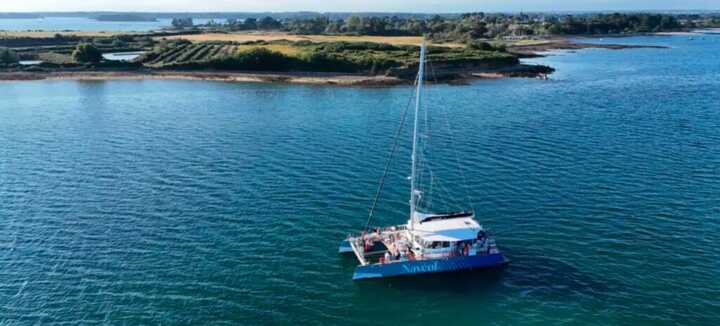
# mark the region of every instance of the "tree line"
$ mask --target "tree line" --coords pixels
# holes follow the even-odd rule
[[[479,39],[493,39],[513,37],[541,37],[557,35],[586,35],[643,33],[680,30],[707,27],[720,27],[720,14],[710,15],[684,15],[641,13],[588,14],[576,15],[544,14],[488,14],[480,12],[455,16],[411,17],[385,16],[350,16],[345,19],[333,19],[328,16],[319,16],[310,18],[278,20],[269,16],[264,18],[230,19],[223,23],[212,22],[202,27],[211,29],[231,31],[256,30],[279,30],[299,34],[343,34],[393,36],[419,36],[424,35],[434,40],[453,41],[465,41]],[[188,19],[184,18],[182,26],[179,19],[176,27],[187,27]],[[189,23],[192,27],[191,18]]]

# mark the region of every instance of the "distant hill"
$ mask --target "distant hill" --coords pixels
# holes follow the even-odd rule
[[[41,15],[36,14],[32,13],[0,13],[0,19],[36,19],[43,18],[43,16]]]
[[[102,11],[95,11],[93,12],[45,12],[23,13],[0,13],[0,18],[4,15],[16,16],[17,15],[32,15],[39,18],[46,17],[74,17],[95,18],[103,16],[129,15],[146,18],[159,19],[185,18],[206,19],[238,19],[271,17],[278,20],[289,19],[308,19],[322,16],[334,19],[344,19],[350,16],[373,17],[387,17],[396,16],[400,18],[428,18],[438,15],[445,17],[459,16],[459,14],[453,13],[413,13],[391,12],[313,12],[309,11],[287,12],[124,12]]]
[[[154,17],[145,15],[127,14],[106,14],[93,17],[96,21],[119,22],[154,22],[158,20]]]
[[[260,19],[266,17],[271,17],[277,20],[286,20],[309,19],[317,17],[326,17],[333,20],[346,19],[351,16],[368,17],[397,17],[403,19],[415,18],[420,19],[427,19],[437,16],[444,18],[456,18],[463,15],[459,13],[418,13],[396,12],[318,12],[306,11],[284,12],[126,12],[104,11],[93,11],[81,12],[62,12],[0,13],[0,18],[32,18],[55,17],[73,17],[96,18],[103,16],[119,17],[124,16],[132,16],[132,20],[123,19],[113,21],[151,21],[157,19],[190,18],[199,19],[244,19],[251,18]],[[554,16],[565,16],[569,15],[580,16],[619,12],[624,13],[650,13],[676,15],[687,15],[714,16],[720,14],[718,10],[685,10],[679,11],[667,10],[629,11],[618,10],[614,11],[565,11],[543,12],[505,12],[509,15],[528,14]]]

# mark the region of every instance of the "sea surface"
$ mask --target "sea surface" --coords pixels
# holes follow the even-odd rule
[[[107,323],[111,324],[372,325],[716,325],[720,323],[720,36],[694,37],[668,36],[596,40],[600,42],[663,45],[668,49],[581,50],[530,60],[557,68],[549,81],[530,79],[486,80],[460,86],[438,85],[427,87],[428,123],[422,114],[424,153],[424,175],[433,170],[433,183],[424,183],[424,205],[435,207],[471,206],[513,263],[501,270],[358,282],[351,281],[355,259],[336,254],[340,239],[363,226],[387,156],[412,90],[408,87],[375,88],[182,81],[48,81],[0,82],[0,324]],[[407,215],[409,138],[406,125],[373,225],[404,224]]]
[[[161,29],[171,26],[171,19],[159,19],[153,22],[140,22],[136,21],[126,22],[119,22],[99,21],[94,19],[81,17],[44,17],[46,18],[0,19],[0,31],[84,31],[131,32],[129,31],[144,32]],[[194,24],[206,24],[211,19],[194,19]],[[216,22],[224,22],[224,19],[215,19]]]

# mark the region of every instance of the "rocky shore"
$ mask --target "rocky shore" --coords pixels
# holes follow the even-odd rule
[[[557,50],[575,50],[592,48],[616,50],[628,49],[651,48],[667,48],[662,46],[635,45],[613,44],[581,43],[575,42],[566,38],[559,38],[527,44],[518,44],[510,46],[508,50],[523,57],[535,57],[542,56],[542,53]],[[587,39],[591,41],[592,37]]]

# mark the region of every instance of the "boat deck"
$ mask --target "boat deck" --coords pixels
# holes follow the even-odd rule
[[[438,252],[414,252],[418,249],[413,249],[405,225],[401,225],[380,229],[374,229],[368,233],[349,237],[347,241],[350,247],[355,254],[361,265],[378,264],[385,264],[404,261],[420,261],[470,255],[484,255],[491,254],[496,249],[494,241],[491,239],[474,243],[463,249],[462,247],[447,247],[443,248]]]
[[[384,262],[384,254],[387,253],[392,257],[402,257],[406,260],[414,260],[414,256],[410,247],[410,242],[406,235],[406,229],[405,225],[401,225],[380,229],[375,229],[366,234],[349,238],[349,243],[362,266],[365,265]],[[380,247],[378,243],[382,244]]]

